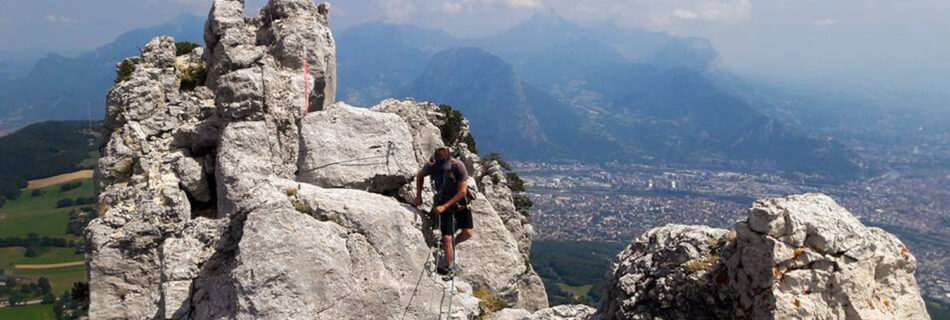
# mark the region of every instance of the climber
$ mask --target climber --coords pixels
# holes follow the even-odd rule
[[[446,258],[446,265],[438,268],[438,273],[452,278],[459,268],[454,262],[454,249],[460,243],[472,237],[473,233],[473,223],[472,214],[468,207],[467,194],[467,184],[468,174],[464,163],[452,158],[449,149],[445,147],[440,147],[435,150],[433,157],[419,171],[416,176],[416,194],[413,205],[418,206],[422,204],[421,192],[425,176],[430,176],[435,191],[433,213],[439,216],[444,251]],[[456,237],[454,233],[461,230]]]

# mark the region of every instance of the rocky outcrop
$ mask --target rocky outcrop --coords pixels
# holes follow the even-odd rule
[[[749,211],[749,218],[736,224],[736,230],[716,229],[702,226],[668,225],[652,229],[635,239],[616,259],[606,277],[607,291],[596,313],[581,305],[560,306],[535,312],[517,309],[503,309],[491,315],[490,319],[730,319],[929,319],[914,274],[916,260],[896,237],[880,229],[867,227],[829,197],[821,194],[806,194],[757,201]]]
[[[183,290],[181,282],[196,276],[187,264],[201,259],[206,248],[215,246],[215,231],[220,223],[202,218],[202,208],[211,202],[206,183],[212,171],[213,155],[206,152],[211,148],[207,135],[215,135],[217,119],[214,110],[213,93],[203,86],[190,91],[180,90],[181,79],[176,61],[174,39],[160,36],[145,46],[141,57],[127,59],[125,63],[134,65],[134,70],[110,91],[107,98],[107,116],[103,127],[112,133],[102,148],[95,175],[96,186],[99,193],[99,210],[104,214],[89,225],[86,235],[90,250],[89,268],[92,304],[109,307],[91,315],[105,318],[150,318],[156,315],[167,315],[165,305],[177,304],[174,297],[180,297]],[[189,243],[190,251],[165,254],[165,249],[176,250],[181,243]],[[198,64],[201,48],[182,58]]]
[[[608,277],[607,293],[596,317],[603,319],[720,319],[727,318],[750,319],[929,319],[914,276],[916,260],[896,237],[880,229],[867,227],[825,195],[807,194],[757,201],[749,211],[748,219],[738,223],[734,231],[695,226],[670,225],[651,230],[636,240],[617,258]]]
[[[459,248],[462,273],[453,283],[435,275],[437,234],[425,210],[407,205],[414,184],[407,183],[436,146],[444,145],[440,128],[446,116],[433,103],[387,100],[370,110],[332,103],[335,86],[335,46],[327,24],[329,5],[303,0],[271,0],[262,9],[259,17],[245,18],[242,0],[215,0],[205,30],[206,47],[176,58],[174,38],[156,38],[144,47],[142,56],[126,59],[133,71],[110,91],[105,129],[108,134],[96,174],[101,214],[88,228],[91,298],[89,316],[95,319],[296,319],[474,318],[483,313],[473,292],[477,289],[512,307],[534,311],[548,307],[543,286],[527,261],[531,228],[524,220],[509,218],[513,204],[505,181],[492,181],[477,155],[467,151],[464,142],[448,141],[472,173],[471,187],[479,198],[472,204],[476,227],[475,236]]]
[[[606,319],[722,319],[731,317],[732,313],[730,306],[734,295],[727,285],[728,279],[721,260],[730,235],[729,231],[701,226],[668,225],[650,230],[638,238],[619,255],[606,279],[608,290],[599,311]]]
[[[426,102],[416,102],[412,100],[407,100],[403,101],[392,99],[387,99],[382,101],[371,109],[376,111],[396,114],[403,118],[409,125],[412,136],[413,151],[416,162],[421,164],[427,162],[431,156],[434,149],[445,145],[441,137],[441,131],[436,124],[441,124],[444,116],[437,108],[434,104]]]
[[[523,309],[504,309],[490,315],[487,319],[494,320],[564,320],[587,319],[593,316],[596,310],[588,306],[582,305],[561,305],[553,307],[538,310],[533,313]]]
[[[740,317],[754,318],[771,317],[777,319],[795,318],[864,319],[929,319],[914,276],[917,261],[898,238],[878,228],[867,227],[829,197],[817,194],[809,194],[757,201],[750,210],[748,220],[737,225],[736,252],[726,261],[731,277],[730,282],[739,295],[737,312]]]
[[[266,203],[248,213],[242,224],[233,252],[223,255],[206,267],[207,277],[196,282],[192,318],[199,319],[215,318],[282,319],[308,318],[323,319],[363,319],[386,318],[405,313],[407,318],[422,318],[449,313],[445,305],[451,294],[452,284],[432,275],[432,253],[415,222],[420,212],[389,197],[350,189],[326,189],[289,180],[279,180],[262,186],[256,193],[267,199]],[[471,286],[460,281],[456,285],[452,312],[469,315],[478,313],[478,301],[471,296]]]
[[[311,113],[304,118],[301,125],[301,152],[297,177],[299,181],[325,187],[341,187],[366,190],[378,193],[394,194],[414,177],[420,166],[416,156],[409,125],[398,115],[349,106],[341,102],[328,107],[325,111]]]

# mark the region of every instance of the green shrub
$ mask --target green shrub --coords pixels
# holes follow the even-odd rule
[[[35,247],[31,246],[29,247],[28,247],[24,253],[24,256],[30,258],[38,256],[38,253]]]
[[[533,201],[524,193],[526,190],[524,181],[513,169],[508,163],[503,160],[501,155],[497,153],[491,153],[482,159],[484,163],[488,163],[492,161],[497,161],[503,170],[509,187],[513,194],[513,200],[517,211],[523,215],[528,216],[530,208],[533,207]],[[497,184],[500,180],[492,176],[492,181]]]
[[[530,214],[529,210],[533,207],[533,202],[526,194],[522,193],[516,193],[513,197],[515,207],[518,212],[525,216],[529,216]]]
[[[74,201],[73,200],[68,198],[63,198],[65,199],[59,199],[56,204],[56,208],[60,208],[69,207],[74,205]]]
[[[311,208],[301,201],[297,200],[292,200],[291,203],[295,210],[299,212],[305,214],[310,215],[314,214]]]
[[[195,49],[196,48],[201,46],[196,43],[185,41],[175,42],[176,52],[176,56],[181,56],[189,53]]]
[[[130,79],[132,74],[135,69],[135,64],[131,59],[127,59],[122,61],[119,65],[116,70],[117,76],[114,82],[117,84]]]
[[[474,138],[469,134],[464,132],[464,117],[461,112],[446,104],[441,104],[439,107],[439,112],[445,116],[445,121],[439,128],[441,132],[441,136],[442,140],[445,145],[453,145],[460,142],[465,143],[469,151],[477,154],[477,147]]]
[[[31,197],[36,197],[41,196],[46,193],[45,192],[45,191],[41,189],[33,189],[31,192]]]
[[[482,289],[473,289],[473,295],[480,300],[479,305],[481,312],[478,319],[487,319],[495,312],[510,306],[505,301],[489,292],[488,290]]]
[[[501,167],[507,171],[512,171],[512,169],[508,163],[503,160],[501,155],[498,153],[493,152],[483,158],[484,162],[486,162],[497,161]]]
[[[463,139],[463,142],[466,143],[467,147],[468,150],[473,153],[477,155],[478,151],[474,138],[471,134],[467,134]]]
[[[62,184],[59,188],[61,192],[65,192],[78,188],[83,185],[81,180],[79,181],[69,182]]]
[[[189,91],[193,90],[197,87],[204,84],[207,76],[206,70],[202,64],[201,66],[189,68],[182,68],[181,73],[180,90],[185,91]]]

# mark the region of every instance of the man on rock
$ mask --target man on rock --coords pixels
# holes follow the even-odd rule
[[[433,157],[419,171],[416,176],[416,196],[414,200],[414,205],[418,206],[422,204],[421,192],[424,178],[429,175],[435,192],[433,212],[439,216],[443,247],[446,258],[446,265],[438,268],[438,273],[452,278],[458,269],[454,259],[454,248],[460,243],[472,237],[473,233],[473,223],[472,214],[468,207],[467,198],[467,184],[468,174],[464,163],[452,158],[449,149],[445,147],[440,147],[435,150]],[[461,230],[456,237],[454,233]]]

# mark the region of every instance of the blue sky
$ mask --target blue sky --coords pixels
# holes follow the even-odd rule
[[[413,24],[442,29],[459,36],[481,36],[500,31],[524,19],[537,10],[552,10],[569,20],[582,24],[612,23],[625,27],[668,31],[675,34],[710,38],[723,56],[726,66],[740,73],[803,80],[835,80],[891,82],[896,85],[918,82],[925,86],[946,79],[950,71],[950,1],[942,0],[454,0],[444,1],[422,0],[345,0],[331,3],[332,24],[336,31],[366,21],[384,21]],[[46,0],[40,1],[0,0],[0,53],[25,50],[76,53],[110,42],[119,34],[131,29],[161,24],[183,13],[205,15],[211,0]],[[256,12],[265,0],[246,0],[250,12]]]

